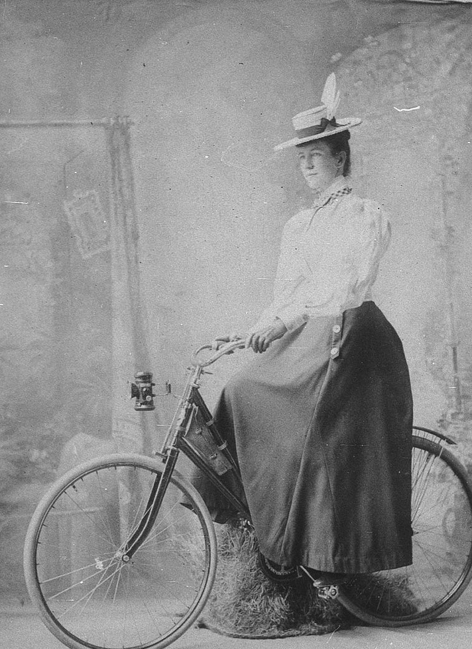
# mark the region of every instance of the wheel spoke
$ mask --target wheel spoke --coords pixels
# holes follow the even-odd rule
[[[154,460],[132,456],[115,456],[113,460],[94,461],[65,476],[42,501],[30,525],[25,548],[25,572],[31,598],[38,604],[48,626],[61,641],[94,649],[160,648],[177,638],[195,621],[209,594],[216,570],[216,541],[211,519],[200,497],[193,488],[180,478],[172,477],[153,527],[129,560],[123,560],[123,551],[129,539],[149,511],[149,493],[162,471],[162,465]],[[190,502],[192,509],[180,505],[183,500]]]

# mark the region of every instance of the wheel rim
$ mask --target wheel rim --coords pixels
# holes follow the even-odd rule
[[[472,497],[465,473],[457,461],[446,449],[428,439],[415,437],[412,461],[412,526],[413,562],[411,566],[357,577],[342,588],[343,594],[340,598],[347,608],[362,619],[373,622],[410,623],[432,619],[446,610],[461,594],[469,582],[472,562]]]
[[[112,649],[138,647],[164,647],[186,630],[198,615],[214,576],[214,562],[210,538],[213,533],[194,501],[193,496],[179,480],[173,479],[167,490],[158,518],[148,538],[128,562],[123,555],[126,540],[137,525],[146,507],[149,493],[158,473],[155,469],[129,461],[94,468],[64,487],[51,506],[46,508],[38,525],[34,543],[35,555],[36,591],[47,626],[69,646],[82,646]],[[181,504],[183,500],[193,507],[193,511]]]

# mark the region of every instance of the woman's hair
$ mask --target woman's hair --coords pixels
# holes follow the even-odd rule
[[[319,139],[318,141],[326,143],[329,148],[332,155],[335,156],[342,152],[346,152],[346,157],[343,170],[343,176],[348,177],[351,172],[351,155],[349,142],[350,136],[350,132],[346,130],[331,136]]]

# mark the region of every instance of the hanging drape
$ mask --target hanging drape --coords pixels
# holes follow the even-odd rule
[[[144,309],[140,300],[138,245],[139,236],[136,212],[130,146],[130,122],[128,118],[117,117],[112,119],[106,129],[110,171],[110,214],[111,258],[113,321],[113,369],[112,390],[113,398],[112,433],[119,451],[143,451],[146,428],[153,421],[150,413],[138,413],[133,410],[129,397],[129,382],[136,371],[149,369],[149,356],[146,342]]]

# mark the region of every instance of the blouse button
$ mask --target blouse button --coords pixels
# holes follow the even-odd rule
[[[339,352],[339,348],[337,347],[333,347],[330,351],[331,356],[334,356],[338,354]]]
[[[332,330],[333,330],[334,333],[338,333],[342,330],[341,329],[340,325],[336,325],[338,324],[334,325]]]

